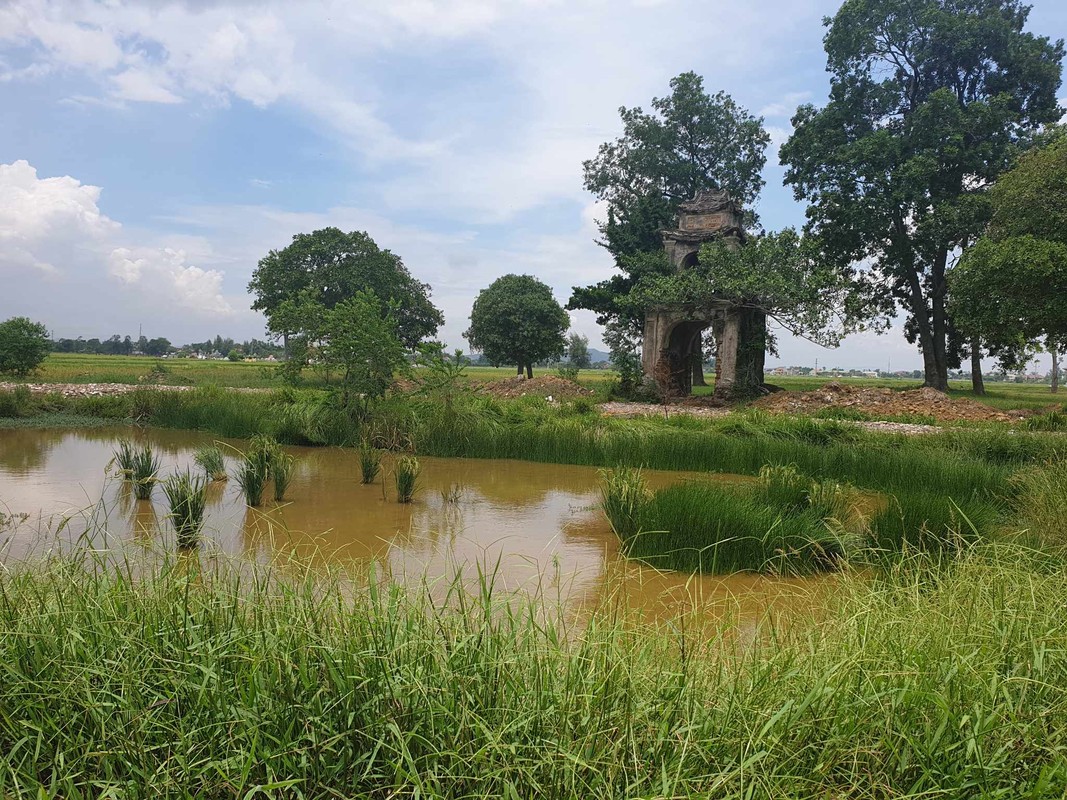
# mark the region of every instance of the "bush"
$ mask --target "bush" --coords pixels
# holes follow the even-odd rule
[[[17,376],[25,376],[37,369],[47,356],[51,346],[46,326],[41,323],[36,323],[25,317],[13,317],[0,324],[0,374],[13,374]]]

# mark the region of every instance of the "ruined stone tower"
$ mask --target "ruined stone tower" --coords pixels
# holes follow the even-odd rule
[[[646,311],[641,364],[645,375],[655,379],[657,370],[669,369],[673,391],[687,396],[692,390],[694,365],[700,365],[702,333],[711,326],[717,344],[715,397],[730,401],[739,396],[753,394],[762,383],[764,353],[762,347],[765,330],[764,315],[723,300],[720,304],[698,308],[676,306],[651,308]],[[662,231],[664,246],[672,265],[678,272],[698,265],[699,250],[703,244],[717,240],[739,247],[744,244],[743,216],[740,207],[724,190],[702,192],[679,206],[677,229]]]

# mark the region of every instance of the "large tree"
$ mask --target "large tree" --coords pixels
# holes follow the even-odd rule
[[[946,276],[953,254],[968,245],[981,230],[984,220],[980,194],[1006,169],[1020,147],[1042,125],[1061,118],[1057,99],[1064,45],[1023,31],[1030,8],[1014,0],[846,0],[836,15],[824,21],[828,28],[824,41],[831,81],[830,99],[826,107],[800,106],[793,120],[795,131],[780,153],[797,198],[809,200],[808,231],[821,239],[824,252],[841,265],[866,262],[871,282],[881,282],[908,313],[908,325],[922,350],[926,385],[946,390],[949,361]]]
[[[1003,175],[989,193],[991,220],[985,235],[967,252],[949,275],[951,307],[955,324],[970,336],[1008,342],[1044,340],[1045,348],[1053,355],[1053,392],[1058,388],[1058,357],[1067,338],[1067,208],[1067,137],[1062,129],[1047,132],[1047,143],[1026,153],[1014,168]]]
[[[286,338],[293,332],[270,322],[286,302],[309,301],[317,303],[328,310],[362,291],[372,292],[380,301],[396,304],[395,317],[399,339],[410,350],[434,334],[443,322],[443,315],[429,300],[430,286],[413,278],[397,254],[379,248],[367,233],[357,231],[349,233],[330,227],[307,234],[297,234],[290,245],[280,250],[273,250],[258,263],[248,287],[255,298],[252,308],[264,312],[273,331]]]
[[[499,278],[479,293],[472,308],[470,328],[464,334],[474,349],[480,350],[493,365],[516,364],[519,375],[525,370],[528,377],[532,377],[532,366],[534,362],[563,356],[566,346],[565,334],[569,326],[569,317],[552,295],[550,287],[532,276],[509,274]]]
[[[584,187],[607,205],[606,218],[600,223],[601,243],[612,255],[621,273],[592,286],[575,287],[567,308],[593,310],[599,322],[624,338],[640,334],[644,313],[624,301],[629,292],[642,278],[666,271],[662,261],[645,257],[662,249],[661,230],[673,226],[678,204],[705,190],[724,189],[749,209],[764,184],[761,173],[766,161],[765,152],[769,139],[760,119],[752,116],[723,91],[709,96],[699,75],[688,71],[671,80],[669,96],[653,99],[651,113],[639,108],[620,108],[623,136],[600,146],[597,156],[583,163]],[[750,221],[756,220],[749,210]]]

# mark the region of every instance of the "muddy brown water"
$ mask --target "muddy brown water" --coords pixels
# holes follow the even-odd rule
[[[658,571],[624,559],[617,539],[598,506],[598,468],[506,460],[422,458],[418,492],[412,504],[396,503],[391,461],[387,456],[375,484],[361,485],[357,451],[349,449],[289,447],[299,464],[284,503],[265,499],[261,509],[247,508],[233,480],[210,485],[201,552],[266,562],[295,556],[303,563],[375,564],[401,580],[448,580],[459,568],[468,577],[491,572],[496,588],[538,593],[585,606],[619,602],[660,614],[721,604],[746,617],[809,604],[826,581],[753,575],[701,576]],[[1,531],[3,561],[12,564],[51,548],[131,546],[140,543],[174,546],[163,493],[157,486],[151,501],[137,501],[108,465],[120,438],[151,444],[162,462],[162,476],[191,467],[196,447],[218,441],[232,469],[239,442],[188,431],[115,429],[0,429],[0,512],[27,517]],[[681,481],[752,480],[743,476],[649,470],[645,474],[653,488]]]

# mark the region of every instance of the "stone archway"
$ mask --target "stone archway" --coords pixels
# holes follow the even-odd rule
[[[700,309],[688,309],[676,307],[653,308],[646,311],[642,357],[643,374],[652,379],[661,379],[663,369],[668,370],[672,394],[691,394],[695,373],[702,368],[702,333],[711,326],[716,344],[716,381],[714,395],[718,400],[729,401],[758,394],[762,387],[766,337],[766,320],[762,313],[725,300]],[[699,252],[702,245],[712,241],[723,241],[734,247],[741,247],[745,240],[742,211],[724,190],[700,193],[693,200],[680,204],[677,229],[662,231],[664,249],[677,272],[699,266]]]

